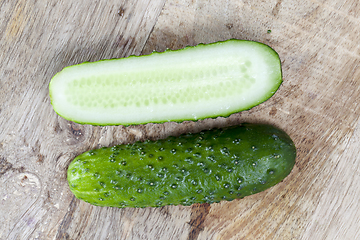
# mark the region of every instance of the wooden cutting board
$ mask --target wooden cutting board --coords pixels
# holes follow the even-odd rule
[[[360,164],[360,6],[358,0],[240,0],[140,0],[136,1],[114,0],[79,1],[61,0],[1,0],[0,6],[0,239],[286,239],[360,239]],[[75,124],[56,115],[51,106],[48,95],[48,85],[52,76],[66,66],[87,61],[146,54],[167,49],[178,49],[186,46],[225,40],[230,38],[245,39],[263,42],[274,48],[282,58],[284,82],[277,93],[268,101],[248,111],[235,114],[229,117],[193,122],[101,127]],[[283,182],[264,192],[238,200],[213,204],[137,209],[123,209],[95,207],[74,198],[68,187],[66,177],[67,166],[76,155],[94,148],[148,139],[152,140],[190,131],[195,132],[209,127],[234,125],[245,121],[270,123],[282,128],[293,138],[298,150],[297,162],[293,171]]]

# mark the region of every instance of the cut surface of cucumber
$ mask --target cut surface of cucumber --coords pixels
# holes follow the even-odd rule
[[[162,53],[155,52],[149,55],[89,62],[71,66],[65,68],[53,77],[49,86],[49,94],[53,108],[58,114],[68,120],[83,124],[102,125],[129,125],[153,122],[158,123],[171,121],[197,120],[206,118],[227,117],[233,113],[249,109],[269,99],[277,90],[282,82],[281,62],[277,53],[267,45],[251,41],[230,39],[226,41],[209,44],[203,44],[178,50],[168,50]]]

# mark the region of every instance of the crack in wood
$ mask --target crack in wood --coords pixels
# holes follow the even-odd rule
[[[275,16],[277,16],[280,10],[281,6],[282,0],[278,0],[275,6],[272,11],[272,14]]]
[[[0,177],[6,173],[7,171],[11,170],[15,172],[21,173],[25,171],[25,168],[21,166],[22,167],[16,168],[14,168],[12,163],[8,162],[6,158],[0,156]]]
[[[6,173],[6,172],[12,168],[12,164],[7,161],[4,157],[1,157],[0,160],[0,177]]]
[[[196,204],[192,205],[191,209],[190,222],[188,223],[191,227],[187,240],[193,240],[198,239],[199,234],[204,230],[204,222],[210,210],[210,204],[206,203],[202,204]]]
[[[74,195],[74,197],[72,199],[68,208],[68,210],[60,224],[55,239],[59,240],[62,239],[70,239],[69,235],[67,232],[71,224],[71,222],[74,216],[75,210],[77,208],[78,202]]]
[[[120,7],[117,13],[118,13],[119,16],[122,17],[124,16],[125,10],[123,7]]]
[[[164,9],[166,1],[163,1],[162,5],[161,10],[155,18],[154,24],[151,29],[147,37],[141,50],[141,54],[144,54],[144,51],[148,43],[148,42],[154,31],[155,27],[157,24],[159,17],[162,13]]]

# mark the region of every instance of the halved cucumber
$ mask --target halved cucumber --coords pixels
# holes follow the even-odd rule
[[[249,109],[269,99],[277,90],[282,82],[281,62],[277,53],[267,45],[251,41],[231,39],[226,41],[209,44],[203,44],[174,51],[168,50],[162,53],[155,52],[145,56],[132,56],[127,58],[106,60],[95,62],[89,62],[67,67],[55,75],[50,82],[49,91],[51,102],[55,111],[64,118],[78,123],[98,125],[126,125],[172,121],[196,120],[221,116],[226,117],[233,113]]]

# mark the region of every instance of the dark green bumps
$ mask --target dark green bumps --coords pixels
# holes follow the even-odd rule
[[[295,163],[296,149],[290,137],[284,132],[270,125],[246,123],[235,127],[205,131],[195,134],[187,134],[176,137],[171,137],[153,142],[149,141],[94,150],[82,154],[75,158],[68,168],[68,179],[70,188],[77,198],[98,206],[126,207],[157,207],[167,205],[190,205],[194,203],[210,203],[240,198],[263,191],[275,185],[284,179],[291,171]]]

